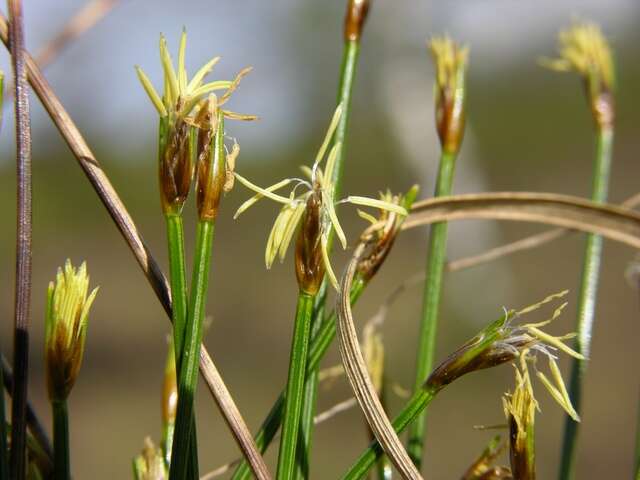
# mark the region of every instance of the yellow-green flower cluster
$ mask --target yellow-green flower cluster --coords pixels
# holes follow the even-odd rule
[[[89,279],[84,261],[78,270],[67,260],[63,269],[58,269],[55,282],[51,282],[48,288],[46,318],[45,323],[45,358],[49,396],[52,401],[62,401],[67,398],[75,382],[81,366],[86,335],[89,311],[97,293],[97,287],[88,295]]]
[[[265,252],[265,261],[267,268],[271,267],[276,257],[283,261],[294,234],[306,215],[313,213],[317,218],[319,226],[317,239],[308,234],[306,242],[310,249],[318,248],[318,253],[322,258],[322,262],[331,283],[337,288],[338,283],[329,260],[328,247],[330,235],[334,232],[344,249],[347,245],[346,237],[336,214],[336,204],[349,203],[387,210],[403,216],[407,216],[407,210],[401,206],[387,201],[358,196],[350,196],[339,202],[334,201],[335,190],[334,177],[336,161],[341,147],[340,142],[335,142],[329,151],[329,147],[342,113],[342,108],[340,104],[335,111],[328,130],[317,154],[312,168],[302,166],[306,179],[287,178],[266,188],[261,188],[235,172],[235,178],[248,188],[256,192],[256,195],[242,204],[235,214],[236,218],[259,200],[266,197],[283,205],[270,232]],[[278,195],[276,191],[290,184],[295,185],[288,196]],[[302,193],[296,193],[300,187],[307,189]],[[326,156],[325,168],[320,167]],[[308,225],[312,225],[313,218],[309,217]],[[310,212],[316,208],[318,212]],[[311,270],[317,270],[314,266]]]
[[[465,117],[465,79],[468,63],[468,47],[463,47],[455,43],[447,36],[433,38],[429,43],[428,47],[432,55],[436,68],[436,125],[442,147],[445,152],[455,154],[459,150],[464,133]]]

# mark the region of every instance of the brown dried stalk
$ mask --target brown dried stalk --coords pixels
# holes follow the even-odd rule
[[[17,226],[14,337],[14,354],[13,358],[14,380],[12,396],[12,422],[10,466],[11,478],[20,480],[26,477],[26,423],[28,372],[30,311],[31,297],[32,207],[31,148],[30,117],[27,78],[25,63],[23,20],[22,4],[20,0],[8,0],[9,14],[11,21],[9,32],[11,57],[14,75],[16,132],[17,166]]]

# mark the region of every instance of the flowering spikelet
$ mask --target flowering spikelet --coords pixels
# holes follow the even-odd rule
[[[497,458],[504,451],[505,444],[501,442],[501,438],[499,435],[494,437],[476,460],[472,464],[463,475],[461,480],[505,480],[513,478],[510,469],[506,467],[493,465]]]
[[[567,304],[565,303],[556,308],[551,318],[542,322],[519,325],[512,324],[516,318],[534,311],[552,301],[565,296],[568,290],[549,296],[540,302],[520,310],[506,310],[501,318],[491,324],[447,358],[431,373],[425,385],[433,389],[439,389],[467,373],[500,365],[517,359],[524,350],[545,354],[550,360],[550,366],[556,386],[541,373],[538,374],[552,395],[575,420],[579,420],[572,406],[555,362],[554,352],[561,351],[577,359],[584,360],[584,356],[568,347],[563,341],[576,337],[574,333],[561,336],[554,336],[540,329],[558,318]]]
[[[259,187],[237,173],[233,173],[237,180],[257,194],[239,206],[234,218],[236,218],[259,200],[266,197],[283,205],[275,221],[267,241],[265,252],[265,261],[267,268],[271,267],[277,256],[282,262],[296,230],[300,226],[296,243],[296,272],[300,288],[308,293],[314,293],[322,281],[325,271],[332,285],[337,289],[337,280],[330,263],[328,249],[330,234],[335,233],[344,249],[347,245],[346,237],[337,217],[335,206],[341,203],[349,203],[387,210],[403,216],[407,216],[407,210],[402,206],[381,200],[358,196],[350,196],[339,202],[335,202],[335,185],[334,181],[336,161],[342,145],[338,142],[328,149],[342,114],[342,106],[338,105],[312,167],[302,167],[307,179],[287,178],[266,188]],[[280,195],[275,191],[294,183],[294,187],[288,197]],[[296,193],[299,187],[306,187],[306,191],[300,194]],[[327,157],[324,169],[320,166]]]
[[[168,474],[163,459],[161,450],[157,448],[149,437],[146,437],[144,441],[144,446],[141,454],[134,458],[133,465],[134,476],[135,480],[168,480]]]
[[[51,401],[59,401],[66,400],[76,380],[82,362],[89,312],[98,290],[96,287],[88,296],[89,279],[84,261],[78,270],[67,260],[63,269],[58,269],[56,281],[49,284],[47,298],[47,307],[45,323],[45,358],[48,390]]]
[[[468,62],[468,47],[462,47],[454,42],[447,36],[435,37],[429,42],[428,47],[432,55],[436,68],[436,125],[443,150],[448,153],[457,153],[460,147],[464,133],[465,115],[465,79]]]
[[[516,381],[514,392],[503,397],[503,405],[508,424],[510,439],[510,454],[511,468],[514,478],[521,480],[535,480],[535,439],[534,435],[535,413],[538,408],[538,404],[533,394],[533,390],[527,364],[527,349],[521,353],[519,367],[515,367]]]
[[[594,117],[598,125],[605,126],[612,124],[614,115],[612,94],[615,89],[615,71],[613,58],[610,47],[598,25],[590,22],[577,22],[569,28],[560,32],[559,37],[559,59],[544,59],[540,62],[545,66],[554,70],[564,72],[574,71],[584,78],[589,99]]]
[[[163,35],[160,39],[160,55],[164,76],[164,85],[162,97],[158,94],[148,77],[141,68],[136,66],[137,76],[160,117],[159,146],[159,176],[162,208],[166,214],[175,214],[180,212],[190,190],[195,167],[192,160],[192,127],[201,127],[196,118],[199,110],[207,105],[207,96],[216,91],[225,90],[220,98],[216,98],[216,108],[227,118],[243,120],[255,120],[255,116],[241,114],[222,108],[237,88],[242,78],[250,72],[252,68],[246,68],[240,71],[233,81],[224,80],[204,83],[206,77],[221,58],[216,56],[198,70],[189,81],[185,65],[186,41],[186,32],[183,31],[180,42],[177,72],[174,66]],[[209,123],[203,128],[210,128]]]

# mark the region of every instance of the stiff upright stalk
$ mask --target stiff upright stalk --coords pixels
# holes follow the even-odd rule
[[[303,401],[304,385],[310,333],[311,319],[314,305],[315,295],[301,291],[298,297],[290,357],[289,370],[284,406],[284,416],[278,461],[277,480],[288,480],[293,479],[296,459],[296,452]]]
[[[198,375],[198,365],[203,332],[202,324],[204,320],[210,263],[214,230],[214,222],[200,221],[197,227],[197,234],[191,292],[187,323],[184,340],[184,346],[178,378],[178,402],[172,451],[172,458],[170,468],[170,479],[180,480],[186,478],[186,470],[190,455],[192,425],[194,409],[194,399]],[[196,443],[192,448],[198,448]]]
[[[66,400],[52,401],[53,424],[54,446],[54,478],[57,480],[70,480],[71,476],[70,471],[69,436],[68,415],[67,404]]]
[[[446,259],[446,250],[448,231],[448,224],[444,222],[434,223],[431,229],[427,256],[426,271],[426,281],[424,286],[422,318],[420,326],[418,350],[416,362],[416,373],[414,385],[415,391],[419,390],[432,369],[435,351],[435,343],[442,287],[442,281],[444,266]],[[456,153],[442,152],[434,197],[451,195],[455,167]],[[424,440],[426,411],[422,411],[410,429],[408,451],[416,466],[420,467]]]
[[[590,347],[595,317],[596,301],[601,261],[603,240],[601,236],[591,234],[587,236],[578,302],[577,331],[575,350],[588,359],[590,354]],[[597,135],[596,156],[594,168],[592,195],[591,199],[595,202],[604,203],[607,198],[612,153],[613,137],[613,128],[609,127],[600,128]],[[565,431],[563,443],[560,472],[560,479],[565,480],[575,478],[577,439],[579,431],[579,424],[567,416],[565,423]],[[587,365],[586,360],[573,360],[571,375],[569,394],[576,411],[580,414],[582,405],[582,387]]]
[[[451,195],[456,160],[464,135],[465,115],[465,99],[466,95],[465,82],[467,66],[468,48],[459,46],[447,36],[433,38],[429,45],[436,68],[435,109],[436,127],[442,150],[434,197]],[[435,342],[441,295],[443,270],[446,257],[447,222],[433,224],[430,235],[425,273],[427,279],[424,286],[422,314],[419,333],[414,390],[418,392],[431,369],[435,352]],[[425,415],[423,411],[412,426],[409,436],[408,453],[417,468],[421,466],[425,432]]]
[[[332,342],[336,333],[336,315],[334,311],[330,316],[324,319],[316,335],[314,336],[309,348],[306,372],[307,376],[318,368],[321,361]],[[283,391],[275,401],[254,438],[257,446],[262,454],[267,450],[281,425],[284,406],[284,398],[285,392]],[[366,286],[366,282],[361,278],[354,279],[351,294],[351,302],[353,306]],[[232,477],[232,480],[244,480],[249,478],[250,472],[248,464],[244,459]]]
[[[337,156],[333,180],[335,186],[334,198],[339,194],[342,176],[346,146],[347,132],[350,115],[352,94],[360,50],[360,42],[362,31],[369,10],[369,0],[348,0],[347,9],[345,19],[343,56],[341,68],[337,99],[337,104],[342,105],[343,112],[336,130],[333,144],[340,144],[341,148]],[[300,463],[298,471],[298,478],[307,478],[309,474],[308,467],[314,426],[313,422],[316,406],[318,379],[318,369],[316,366],[315,372],[310,372],[305,382],[303,415],[301,419],[301,437],[304,441],[304,449],[299,452]],[[319,326],[323,317],[327,283],[325,278],[321,293],[317,296],[318,300],[312,321],[313,326]],[[330,238],[328,249],[331,251],[332,242]]]
[[[187,317],[187,288],[185,258],[183,221],[181,213],[169,213],[165,215],[167,230],[167,235],[169,255],[169,264],[172,301],[173,340],[175,356],[176,371],[180,371],[181,357],[183,350]],[[190,440],[188,448],[191,456],[189,466],[193,478],[198,477],[198,461],[195,418],[192,418]]]

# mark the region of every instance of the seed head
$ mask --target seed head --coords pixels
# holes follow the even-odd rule
[[[382,208],[378,218],[358,209],[359,216],[372,224],[361,236],[361,241],[367,242],[371,245],[369,249],[361,258],[358,265],[358,273],[366,280],[372,278],[383,263],[391,249],[406,217],[407,216]],[[416,198],[420,188],[415,184],[405,195],[394,195],[389,191],[380,195],[380,200],[386,204],[392,204],[400,206],[408,212]]]
[[[457,350],[441,363],[431,374],[424,385],[429,388],[439,389],[463,375],[471,372],[496,366],[512,361],[519,357],[522,351],[526,350],[543,353],[553,359],[553,352],[560,350],[575,358],[584,359],[584,357],[567,346],[563,341],[575,337],[575,333],[557,337],[546,333],[540,329],[559,317],[566,303],[557,308],[550,319],[539,323],[516,325],[512,324],[516,318],[531,312],[556,299],[564,297],[569,291],[564,291],[557,294],[551,295],[540,302],[520,310],[506,310],[501,318],[491,324]]]
[[[468,47],[462,47],[454,42],[447,36],[435,37],[429,42],[428,47],[432,55],[436,68],[436,124],[441,144],[444,151],[453,154],[457,153],[460,147],[464,133],[465,119],[465,98],[466,94],[465,79],[468,62]]]
[[[75,269],[68,259],[62,269],[58,269],[56,280],[48,285],[47,306],[45,325],[45,357],[48,391],[51,401],[59,401],[66,400],[75,382],[82,363],[89,311],[99,288],[94,289],[87,297],[89,279],[84,261],[79,269]]]
[[[610,47],[598,25],[590,22],[575,22],[571,27],[559,33],[559,59],[542,59],[541,63],[545,66],[556,71],[567,72],[574,71],[583,77],[592,112],[597,125],[602,126],[608,126],[612,125],[614,118],[613,92],[615,88],[615,71],[613,58]]]

